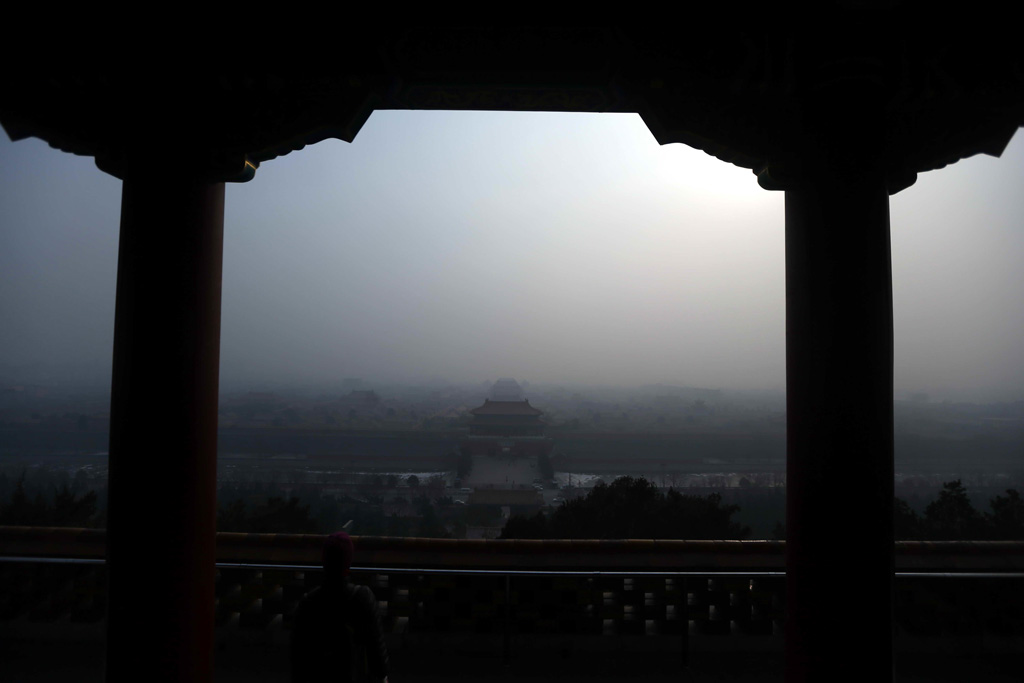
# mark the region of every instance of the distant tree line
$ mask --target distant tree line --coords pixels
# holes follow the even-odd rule
[[[671,489],[664,494],[647,479],[628,477],[617,478],[611,485],[599,481],[585,497],[564,503],[549,515],[539,513],[531,517],[512,516],[505,525],[501,538],[627,539],[631,538],[666,539],[742,539],[750,536],[750,528],[733,521],[732,517],[740,508],[735,505],[723,505],[720,494],[711,494],[706,496],[682,494]]]
[[[739,505],[724,505],[718,493],[705,496],[684,494],[674,490],[663,492],[643,478],[623,477],[610,484],[599,482],[585,497],[567,502],[548,514],[539,513],[531,517],[513,516],[506,524],[501,538],[590,538],[741,539],[750,537],[750,529],[733,520]],[[460,536],[466,525],[466,510],[445,499],[422,494],[423,486],[410,486],[410,500],[400,498],[391,502],[408,506],[403,514],[386,514],[383,498],[371,495],[365,500],[333,495],[291,498],[277,484],[255,483],[222,486],[218,493],[218,530],[257,533],[330,533],[352,519],[354,532],[363,535],[441,537]],[[902,498],[895,499],[894,524],[896,540],[1024,540],[1024,500],[1015,488],[990,499],[987,511],[974,508],[960,479],[944,483],[937,497],[919,515]],[[0,471],[0,525],[100,528],[106,526],[105,489],[95,490],[82,472],[72,478],[64,472],[34,471],[29,478],[24,470],[15,479]],[[774,538],[785,539],[785,528],[780,522],[773,533]],[[397,484],[398,476],[388,475],[389,484]]]
[[[218,493],[217,531],[252,533],[329,533],[337,530],[350,520],[352,533],[362,535],[421,537],[452,537],[439,510],[451,507],[451,498],[432,499],[426,495],[417,495],[410,502],[401,497],[392,502],[406,504],[411,508],[412,516],[388,515],[385,511],[383,498],[373,495],[365,500],[333,495],[323,495],[299,497],[285,497],[278,487],[264,484],[244,485],[222,486]],[[410,489],[419,490],[414,484]]]
[[[894,536],[896,540],[928,540],[933,541],[1024,540],[1024,501],[1016,489],[1006,489],[1006,495],[997,495],[989,500],[989,511],[979,512],[972,503],[960,479],[944,483],[938,497],[926,506],[923,514],[919,514],[903,499],[896,497],[894,503]],[[772,533],[775,539],[784,540],[786,536],[784,525],[780,522]]]
[[[321,525],[310,516],[310,506],[301,504],[297,497],[286,498],[274,496],[252,505],[239,498],[218,506],[217,531],[253,533],[291,533],[296,534],[321,532]]]
[[[961,479],[945,483],[937,498],[926,507],[923,515],[919,515],[901,498],[895,498],[894,517],[895,539],[900,540],[1024,540],[1024,501],[1016,489],[1006,489],[1006,495],[998,495],[989,500],[989,511],[980,512],[973,507]]]
[[[16,483],[8,501],[0,506],[0,525],[19,526],[48,526],[90,528],[105,526],[105,515],[101,514],[98,505],[98,493],[94,490],[77,493],[66,483],[50,491],[50,495],[45,495],[42,490],[37,490],[32,496],[26,491],[24,473]]]

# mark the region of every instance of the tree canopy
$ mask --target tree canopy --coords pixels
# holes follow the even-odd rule
[[[747,538],[751,530],[731,519],[740,508],[735,505],[723,505],[719,494],[704,496],[682,494],[672,489],[664,494],[652,483],[643,478],[621,477],[611,484],[597,483],[585,497],[564,503],[549,516],[539,513],[532,517],[512,516],[505,526],[501,538],[582,538],[615,539],[642,538],[707,540]]]
[[[33,526],[92,527],[104,525],[104,515],[98,510],[98,496],[96,491],[87,491],[76,494],[66,482],[58,488],[52,488],[49,496],[44,496],[43,491],[37,491],[33,497],[26,491],[24,472],[14,487],[8,503],[0,503],[0,525]]]
[[[245,500],[234,500],[218,509],[217,522],[218,531],[254,533],[315,533],[320,531],[319,526],[315,520],[311,518],[309,505],[301,505],[299,498],[268,497],[265,503],[259,504],[248,510]]]
[[[999,495],[989,500],[990,512],[981,513],[973,507],[962,481],[960,479],[944,483],[939,495],[925,509],[923,516],[918,515],[906,502],[897,497],[895,503],[894,529],[896,540],[1024,540],[1024,502],[1016,489],[1008,489],[1005,496]]]

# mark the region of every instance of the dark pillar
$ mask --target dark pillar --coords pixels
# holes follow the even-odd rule
[[[116,303],[109,468],[107,680],[209,681],[213,678],[216,481],[216,444],[224,200],[224,183],[205,183],[193,174],[147,170],[124,173]]]
[[[865,128],[870,112],[851,115],[857,99],[849,106],[835,106],[812,122],[801,158],[802,173],[786,190],[787,389],[788,393],[787,506],[787,678],[788,682],[834,680],[880,681],[892,679],[892,633],[893,525],[892,310],[888,196],[884,173],[876,155],[882,136]]]

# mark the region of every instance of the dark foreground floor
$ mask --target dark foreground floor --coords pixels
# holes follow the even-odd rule
[[[416,635],[391,637],[392,683],[456,681],[608,681],[627,680],[717,682],[783,682],[782,638],[776,637],[693,637],[688,666],[684,668],[678,640],[667,638],[513,637],[508,665],[504,664],[502,638]],[[896,680],[902,683],[976,680],[996,683],[1021,680],[1020,664],[1024,643],[1010,640],[949,638],[922,640],[897,640]],[[13,632],[6,627],[0,638],[0,657],[4,681],[49,683],[58,681],[97,682],[103,679],[103,645],[95,630],[87,633],[69,629],[55,638],[51,627],[45,638],[28,628]],[[216,677],[218,683],[256,683],[287,680],[287,639],[281,632],[261,634],[244,633],[221,638],[217,652]],[[837,674],[843,670],[843,662],[837,662]]]

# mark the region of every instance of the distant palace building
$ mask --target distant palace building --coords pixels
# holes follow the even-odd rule
[[[531,457],[550,453],[553,441],[544,435],[546,423],[540,419],[544,412],[531,406],[528,400],[494,400],[486,399],[483,405],[470,411],[472,418],[469,435],[463,442],[463,451],[476,455]]]

